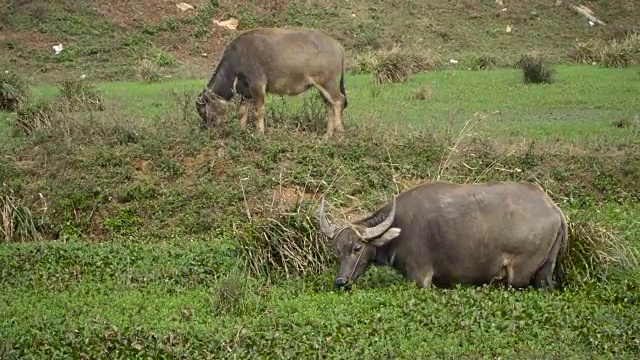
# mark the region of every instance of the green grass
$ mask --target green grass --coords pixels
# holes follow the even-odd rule
[[[368,123],[402,127],[428,128],[439,132],[452,124],[460,126],[477,112],[487,117],[474,127],[509,140],[522,139],[553,142],[588,143],[598,139],[628,141],[637,141],[638,131],[621,130],[611,126],[611,122],[617,119],[632,118],[640,112],[640,107],[635,96],[640,90],[636,68],[622,69],[605,69],[589,66],[560,66],[557,70],[557,83],[552,85],[525,85],[521,83],[519,69],[505,69],[483,72],[452,70],[416,75],[406,83],[374,86],[372,75],[351,75],[346,81],[349,109],[345,114],[345,124]],[[209,79],[203,78],[196,80],[176,80],[152,84],[143,84],[135,82],[117,82],[98,84],[111,104],[124,116],[154,121],[175,108],[171,93],[196,95]],[[427,100],[411,100],[410,95],[424,84],[432,90],[432,96]],[[57,92],[56,86],[43,86],[34,91],[36,98],[53,98]],[[303,98],[311,96],[310,92],[300,98],[284,98],[285,102],[293,107],[300,106]],[[271,96],[267,100],[268,104],[276,105],[283,103],[279,97]]]
[[[192,98],[207,79],[176,80],[151,84],[120,82],[96,84],[105,94],[105,112],[63,114],[67,128],[53,128],[29,137],[12,135],[11,114],[3,114],[0,124],[0,177],[31,210],[45,241],[0,244],[0,358],[103,357],[231,358],[278,357],[449,358],[637,358],[640,354],[638,315],[640,278],[637,265],[625,268],[611,267],[582,283],[572,282],[564,292],[512,291],[492,287],[421,290],[386,268],[371,268],[351,293],[335,293],[332,284],[334,263],[327,259],[329,271],[286,278],[276,267],[257,277],[241,267],[244,259],[238,240],[255,241],[257,225],[267,226],[268,218],[289,211],[304,216],[297,200],[283,201],[283,210],[268,209],[278,188],[317,190],[330,198],[334,206],[344,209],[354,206],[359,213],[376,207],[393,192],[419,180],[434,178],[453,146],[443,178],[457,181],[538,180],[571,219],[586,219],[611,232],[618,243],[640,252],[640,131],[638,126],[613,127],[613,120],[632,119],[639,114],[637,68],[605,69],[588,66],[558,67],[555,84],[523,86],[518,70],[444,71],[417,75],[404,84],[374,86],[372,75],[347,76],[349,107],[344,114],[347,132],[342,140],[321,141],[325,120],[305,113],[305,98],[267,99],[272,115],[311,117],[311,130],[291,132],[291,121],[268,122],[266,137],[240,132],[237,122],[212,133],[199,133]],[[38,99],[56,99],[56,85],[32,89]],[[185,116],[171,92],[191,94]],[[410,95],[423,85],[432,89],[426,100],[412,100]],[[470,118],[465,137],[458,134]],[[308,210],[315,211],[318,202],[312,199]],[[245,199],[253,219],[247,220]]]

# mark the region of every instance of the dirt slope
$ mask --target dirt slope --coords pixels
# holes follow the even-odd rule
[[[153,60],[165,74],[202,76],[211,71],[223,47],[238,31],[259,26],[305,26],[322,28],[331,32],[345,44],[351,56],[358,52],[411,44],[437,51],[447,58],[465,59],[472,55],[492,54],[510,63],[523,49],[536,48],[548,53],[557,61],[570,61],[573,43],[593,37],[620,37],[625,31],[638,30],[640,5],[634,0],[617,0],[584,2],[605,25],[590,26],[586,18],[572,9],[573,1],[515,1],[443,0],[424,1],[416,0],[301,0],[297,1],[277,0],[186,0],[195,8],[185,11],[179,9],[175,0],[99,1],[51,0],[46,2],[33,0],[8,0],[9,5],[0,9],[0,68],[18,68],[36,78],[46,78],[82,73],[105,79],[119,79],[134,76],[138,62],[144,58]],[[237,30],[230,30],[214,24],[214,20],[223,20],[235,17],[240,21]],[[55,55],[52,46],[61,42],[64,48],[61,54]]]

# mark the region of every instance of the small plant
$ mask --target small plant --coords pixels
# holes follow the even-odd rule
[[[433,92],[431,88],[428,86],[424,86],[424,85],[417,88],[410,94],[409,98],[413,100],[426,100],[430,98],[431,98]]]
[[[69,105],[69,111],[90,110],[95,110],[100,111],[104,110],[104,97],[102,93],[94,84],[90,83],[83,79],[66,79],[68,80],[63,80],[59,87],[59,99]]]
[[[472,61],[470,69],[475,71],[482,70],[491,70],[496,68],[498,63],[497,57],[490,55],[482,55],[476,57],[472,59]]]
[[[517,63],[517,67],[521,68],[523,73],[523,82],[526,84],[532,84],[553,83],[553,70],[548,60],[543,55],[536,51],[531,51],[524,54]]]
[[[159,68],[153,60],[146,59],[141,60],[136,68],[137,77],[143,82],[147,83],[151,83],[156,82],[160,80],[162,76]]]
[[[23,78],[14,72],[5,71],[0,74],[0,111],[15,111],[27,102],[29,94],[28,87]]]
[[[621,118],[618,119],[613,121],[612,124],[614,127],[621,128],[632,127],[636,127],[640,125],[640,119],[639,121],[637,114],[636,116],[633,120],[627,117]]]
[[[234,314],[241,315],[255,309],[260,303],[260,298],[255,289],[255,285],[243,272],[243,268],[236,267],[217,280],[213,287],[210,302],[214,313],[220,315]]]

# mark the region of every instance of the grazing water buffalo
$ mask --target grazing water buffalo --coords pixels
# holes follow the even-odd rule
[[[567,221],[561,210],[538,185],[524,182],[507,182],[476,184],[456,184],[443,182],[421,184],[401,194],[372,214],[352,224],[339,228],[331,224],[326,217],[324,197],[319,212],[319,223],[322,232],[334,241],[339,254],[339,268],[335,283],[335,287],[348,289],[371,263],[393,267],[406,278],[424,289],[430,286],[449,287],[456,284],[482,285],[497,280],[511,287],[525,287],[532,284],[537,288],[554,288],[552,277],[554,270],[560,288],[564,277],[561,262],[567,247]]]
[[[306,91],[313,86],[319,90],[328,110],[328,122],[325,137],[331,136],[335,130],[343,133],[342,114],[347,105],[347,99],[344,86],[344,74],[345,62],[344,50],[340,43],[324,31],[304,28],[260,28],[245,32],[237,37],[227,46],[215,71],[207,85],[199,94],[196,101],[196,108],[205,126],[213,121],[220,122],[220,114],[226,107],[228,101],[237,93],[241,99],[239,111],[241,127],[246,128],[249,106],[248,101],[252,101],[255,108],[257,131],[264,134],[264,100],[267,93],[294,96]]]

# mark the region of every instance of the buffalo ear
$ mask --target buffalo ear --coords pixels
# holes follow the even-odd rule
[[[374,239],[372,242],[373,245],[378,246],[382,246],[399,236],[401,232],[401,229],[396,227],[391,227],[393,228],[390,228],[378,238]]]

